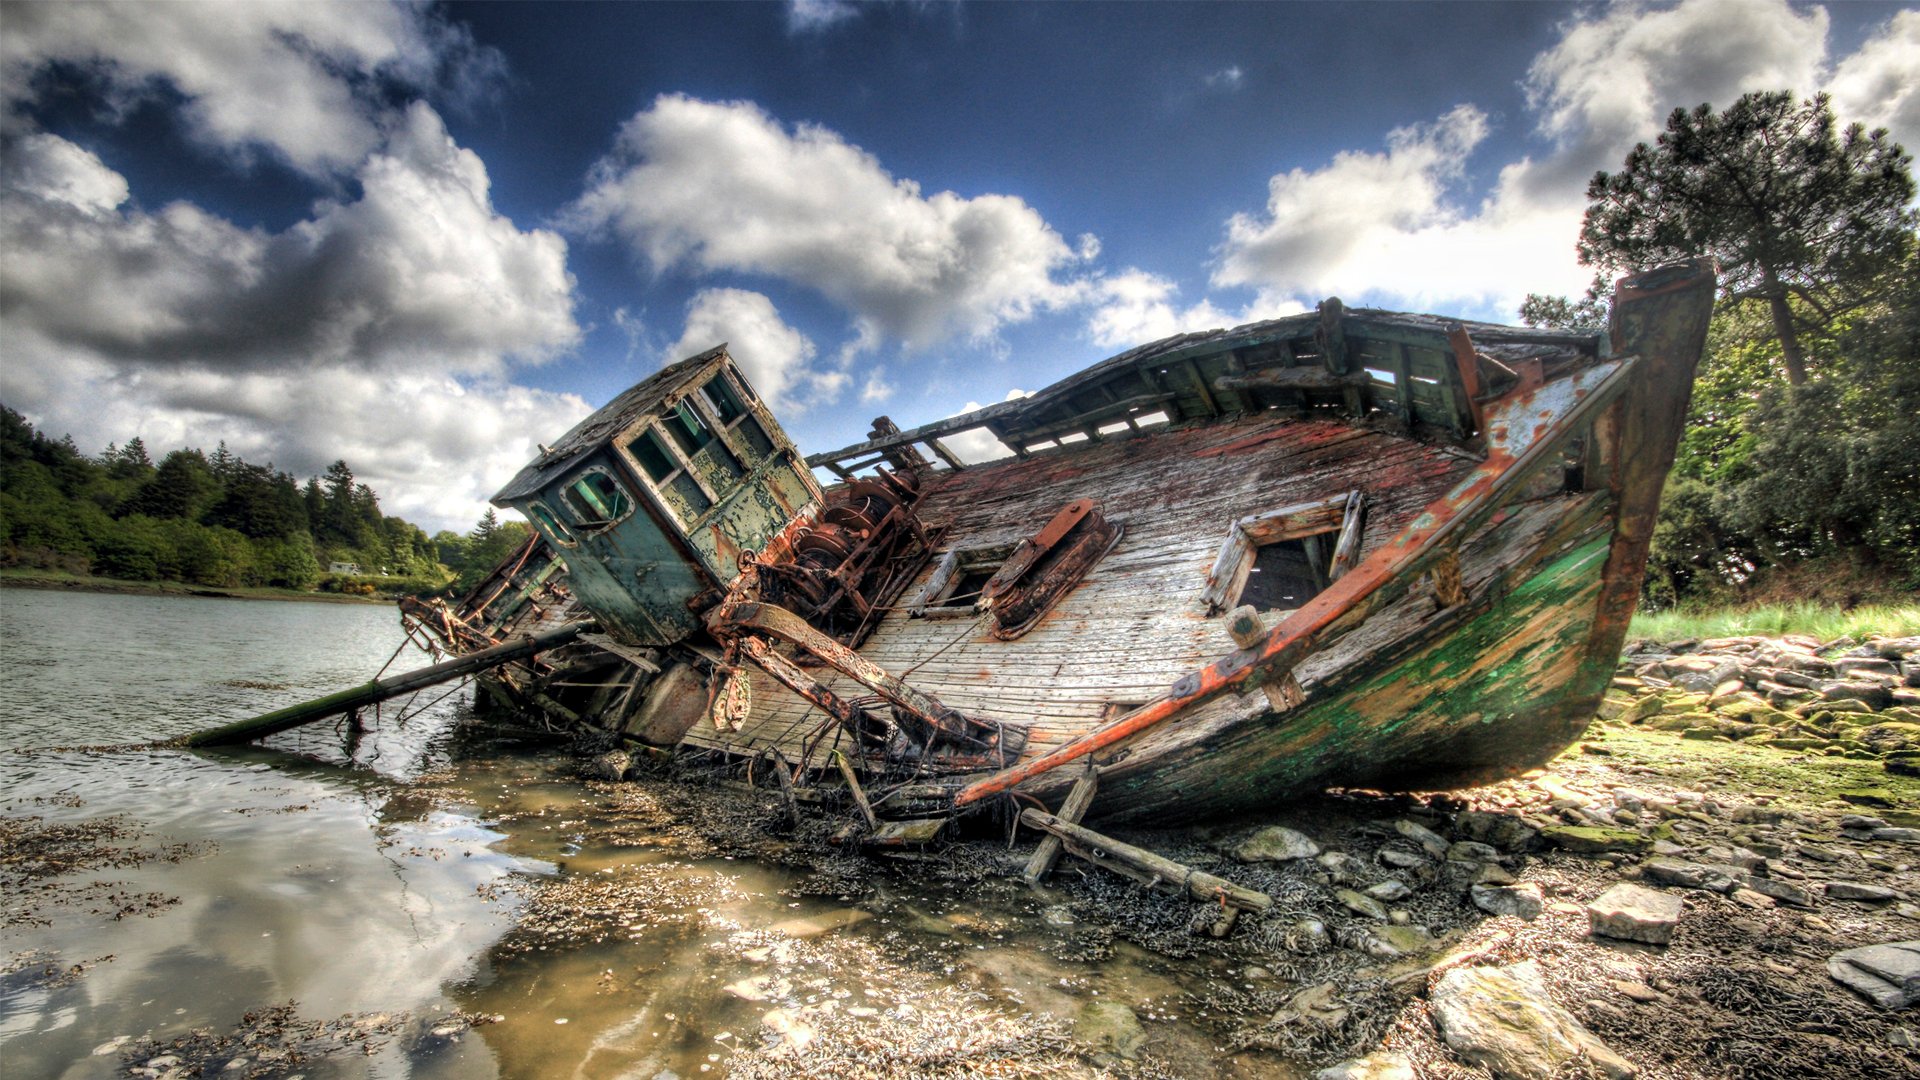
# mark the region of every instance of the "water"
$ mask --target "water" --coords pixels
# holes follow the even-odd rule
[[[1049,901],[1010,883],[953,893],[903,874],[883,875],[843,897],[800,886],[801,871],[706,852],[639,793],[623,804],[568,779],[558,754],[507,751],[456,737],[465,693],[386,707],[359,741],[327,723],[274,737],[265,748],[195,752],[127,747],[238,719],[367,680],[405,641],[392,607],[7,590],[0,592],[0,815],[52,825],[117,824],[125,846],[162,857],[47,878],[65,901],[31,887],[8,897],[0,944],[0,1055],[8,1079],[114,1077],[131,1039],[164,1043],[198,1028],[230,1033],[247,1012],[290,1001],[306,1021],[377,1013],[369,1050],[316,1056],[293,1069],[307,1077],[691,1077],[727,1075],[737,1053],[789,1053],[815,1027],[859,1020],[914,1031],[914,1008],[976,1034],[1029,1010],[1069,1022],[1090,1000],[1128,1000],[1148,1022],[1153,1050],[1183,1075],[1291,1075],[1268,1057],[1215,1054],[1215,1037],[1179,1018],[1184,994],[1228,974],[1221,960],[1173,963],[1121,943],[1097,965],[1053,958],[1066,928],[1039,917]],[[584,889],[559,910],[525,906],[536,883]],[[607,895],[626,895],[629,905],[585,929],[573,924]],[[425,660],[409,648],[395,662],[397,671]],[[455,1014],[499,1020],[466,1030]]]

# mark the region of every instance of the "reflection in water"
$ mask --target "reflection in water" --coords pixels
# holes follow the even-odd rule
[[[564,759],[458,747],[451,734],[464,694],[407,716],[389,705],[353,753],[327,724],[275,737],[269,747],[214,752],[57,750],[164,738],[261,712],[371,678],[403,641],[392,608],[6,591],[0,610],[0,815],[59,823],[123,817],[140,827],[139,850],[186,844],[188,858],[82,871],[55,883],[177,897],[177,905],[116,920],[87,903],[44,906],[45,926],[11,919],[40,893],[9,897],[0,953],[86,967],[76,978],[39,980],[40,963],[0,977],[0,1055],[12,1077],[94,1078],[118,1074],[121,1047],[149,1035],[161,1044],[196,1027],[231,1032],[245,1012],[292,1000],[310,1021],[357,1013],[408,1014],[406,1030],[371,1055],[337,1054],[301,1065],[305,1077],[533,1078],[781,1075],[782,1053],[820,1053],[846,1025],[865,1025],[838,1046],[872,1045],[873,1062],[932,1062],[950,1046],[985,1048],[1027,1062],[1085,1063],[1063,1053],[1062,1025],[1020,1019],[1025,1009],[1070,1020],[1090,1000],[1132,1001],[1151,1022],[1191,989],[1224,976],[1203,960],[1180,967],[1122,944],[1101,951],[1098,965],[1071,959],[1075,927],[1042,916],[1052,902],[1003,880],[952,895],[913,879],[883,877],[843,897],[805,886],[792,871],[691,846],[667,815],[626,814],[606,793],[562,778]],[[1196,1027],[1156,1023],[1153,1048],[1183,1075],[1290,1076],[1259,1056],[1221,1056]],[[646,902],[606,911],[584,942],[567,928],[621,890]],[[539,882],[572,899],[543,935]],[[441,1020],[459,1011],[501,1019],[469,1030]]]

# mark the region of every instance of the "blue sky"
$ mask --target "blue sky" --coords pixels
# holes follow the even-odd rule
[[[1571,253],[1588,177],[1657,132],[1667,111],[1760,88],[1832,93],[1837,111],[1920,144],[1920,11],[1909,5],[1697,0],[1676,4],[774,4],[27,4],[7,1],[0,20],[0,400],[91,450],[138,433],[152,446],[217,443],[306,476],[341,455],[399,512],[431,528],[470,526],[490,493],[545,441],[658,365],[725,339],[805,451],[856,441],[880,412],[908,426],[1038,387],[1139,341],[1297,311],[1323,298],[1508,321],[1526,291],[1578,292],[1588,280]]]

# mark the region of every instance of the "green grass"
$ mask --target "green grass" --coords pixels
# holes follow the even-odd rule
[[[1634,615],[1629,632],[1629,639],[1649,638],[1660,640],[1765,635],[1804,634],[1827,642],[1843,636],[1863,639],[1870,634],[1898,637],[1920,635],[1920,603],[1860,606],[1845,611],[1835,606],[1803,603],[1705,611],[1678,610]]]

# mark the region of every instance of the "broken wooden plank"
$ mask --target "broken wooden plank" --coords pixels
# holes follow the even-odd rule
[[[856,774],[845,754],[838,750],[833,750],[830,755],[846,782],[853,799],[866,821],[870,832],[878,832],[879,822],[867,798]]]
[[[1267,894],[1243,887],[1135,846],[1123,842],[1033,808],[1022,810],[1021,820],[1032,827],[1044,830],[1060,838],[1068,852],[1098,865],[1147,884],[1149,888],[1166,888],[1184,893],[1197,901],[1218,902],[1244,910],[1264,913],[1273,907],[1275,901]]]
[[[1093,800],[1098,788],[1097,771],[1089,767],[1076,782],[1061,807],[1057,818],[1071,824],[1078,824]],[[1050,872],[1062,851],[1062,842],[1059,837],[1049,834],[1041,839],[1025,868],[1023,878],[1029,884],[1037,884]]]

